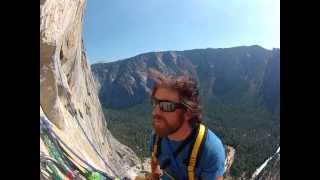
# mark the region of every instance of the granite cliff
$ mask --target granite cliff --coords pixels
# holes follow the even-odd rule
[[[139,167],[140,161],[132,150],[118,142],[109,131],[97,94],[97,87],[94,81],[83,44],[82,37],[82,24],[86,0],[41,0],[40,4],[40,109],[41,132],[40,145],[41,157],[46,157],[61,163],[73,170],[71,162],[80,167],[83,166],[82,170],[89,167],[84,162],[90,164],[94,169],[105,173],[112,177],[132,177],[137,170],[133,170],[133,166]],[[48,163],[41,166],[41,179],[52,179],[52,174],[47,169]],[[51,131],[60,139],[57,144],[54,138],[47,133]],[[60,152],[69,151],[69,156]],[[80,177],[84,179],[88,178],[83,175]],[[63,175],[62,170],[57,174]]]

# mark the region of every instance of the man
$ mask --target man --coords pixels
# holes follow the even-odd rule
[[[225,155],[224,147],[220,140],[211,130],[207,129],[197,155],[193,158],[194,168],[190,167],[191,158],[190,154],[194,152],[197,154],[197,150],[193,150],[194,144],[200,144],[196,141],[197,135],[200,131],[201,117],[201,107],[200,107],[198,90],[196,82],[186,75],[178,76],[166,76],[155,70],[150,70],[150,76],[155,82],[151,95],[153,107],[152,116],[152,123],[154,130],[151,141],[152,151],[151,165],[152,175],[152,179],[202,179],[223,180]]]

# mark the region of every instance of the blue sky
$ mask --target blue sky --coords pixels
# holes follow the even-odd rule
[[[87,0],[83,28],[83,38],[90,64],[98,62],[109,62],[134,56],[142,53],[149,52],[171,50],[184,50],[200,48],[218,48],[231,47],[245,45],[259,45],[267,49],[280,48],[280,0]]]

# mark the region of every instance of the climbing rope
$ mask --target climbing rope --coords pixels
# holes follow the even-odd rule
[[[58,147],[62,149],[61,150],[65,152],[59,143],[60,143],[66,148],[83,163],[87,166],[89,167],[87,168],[82,168],[87,170],[85,171],[87,172],[83,172],[79,169],[75,171],[77,171],[83,175],[88,179],[90,179],[89,177],[93,178],[95,180],[109,179],[113,179],[108,174],[94,167],[84,160],[78,155],[68,146],[64,143],[58,135],[52,130],[48,121],[45,117],[40,117],[40,125],[42,133],[46,132],[47,133],[47,137],[51,136],[51,139],[55,139],[58,144]],[[60,157],[56,155],[58,154],[50,153],[51,152],[56,152],[60,150],[53,150],[53,147],[49,145],[48,148],[49,150],[49,154],[54,156],[58,159],[63,159]],[[65,169],[67,170],[61,172],[66,172],[66,171],[70,174],[73,174],[73,178],[75,176],[74,173],[71,173],[70,169],[63,165],[63,163],[56,163],[60,164],[61,169]],[[44,140],[45,144],[49,144],[46,140]],[[59,173],[55,172],[54,173],[50,173],[55,175]],[[100,174],[98,179],[97,179],[98,175],[96,174]],[[72,166],[76,167],[76,164]],[[51,167],[50,169],[55,169]]]
[[[49,169],[53,170],[53,174],[52,172],[53,177],[57,177],[58,179],[62,178],[58,173],[56,169],[56,168],[65,175],[65,177],[69,179],[73,179],[77,180],[80,179],[80,176],[78,171],[76,170],[72,171],[61,164],[54,159],[50,157],[43,154],[40,154],[40,163],[41,167],[49,167]]]
[[[107,168],[111,170],[111,171],[115,176],[119,176],[108,164],[100,154],[96,148],[87,135],[82,126],[80,122],[77,117],[76,110],[71,105],[71,100],[67,93],[65,88],[62,88],[65,96],[66,97],[69,104],[71,108],[72,115],[76,120],[76,121],[89,143],[100,158],[104,163]],[[56,70],[57,70],[60,77],[61,82],[63,82],[63,80],[62,75],[60,70],[59,72],[59,67],[57,62],[57,58],[55,56],[54,61],[54,65]]]
[[[56,142],[49,137],[49,135],[45,134],[40,128],[40,132],[41,138],[42,138],[44,143],[47,147],[48,149],[49,155],[53,157],[56,161],[54,161],[54,165],[56,165],[60,171],[67,175],[70,179],[74,178],[73,171],[72,173],[71,167],[67,160],[62,156],[61,152],[57,146]],[[49,159],[49,157],[45,157],[44,155],[40,154],[41,161],[42,160],[51,160],[53,163],[53,159]],[[51,167],[50,169],[55,169]],[[53,173],[56,174],[56,172]]]
[[[46,172],[47,176],[51,175],[54,180],[62,180],[65,178],[58,172],[59,168],[55,165],[59,164],[54,162],[56,161],[44,160],[45,159],[41,158],[41,154],[40,156],[40,167],[43,175],[43,172]]]

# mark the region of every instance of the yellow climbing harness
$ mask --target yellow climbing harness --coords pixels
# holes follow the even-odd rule
[[[195,178],[195,168],[197,157],[200,147],[202,141],[205,133],[205,126],[202,124],[200,124],[200,125],[197,137],[191,153],[191,154],[188,167],[188,179],[190,180],[194,180]]]

